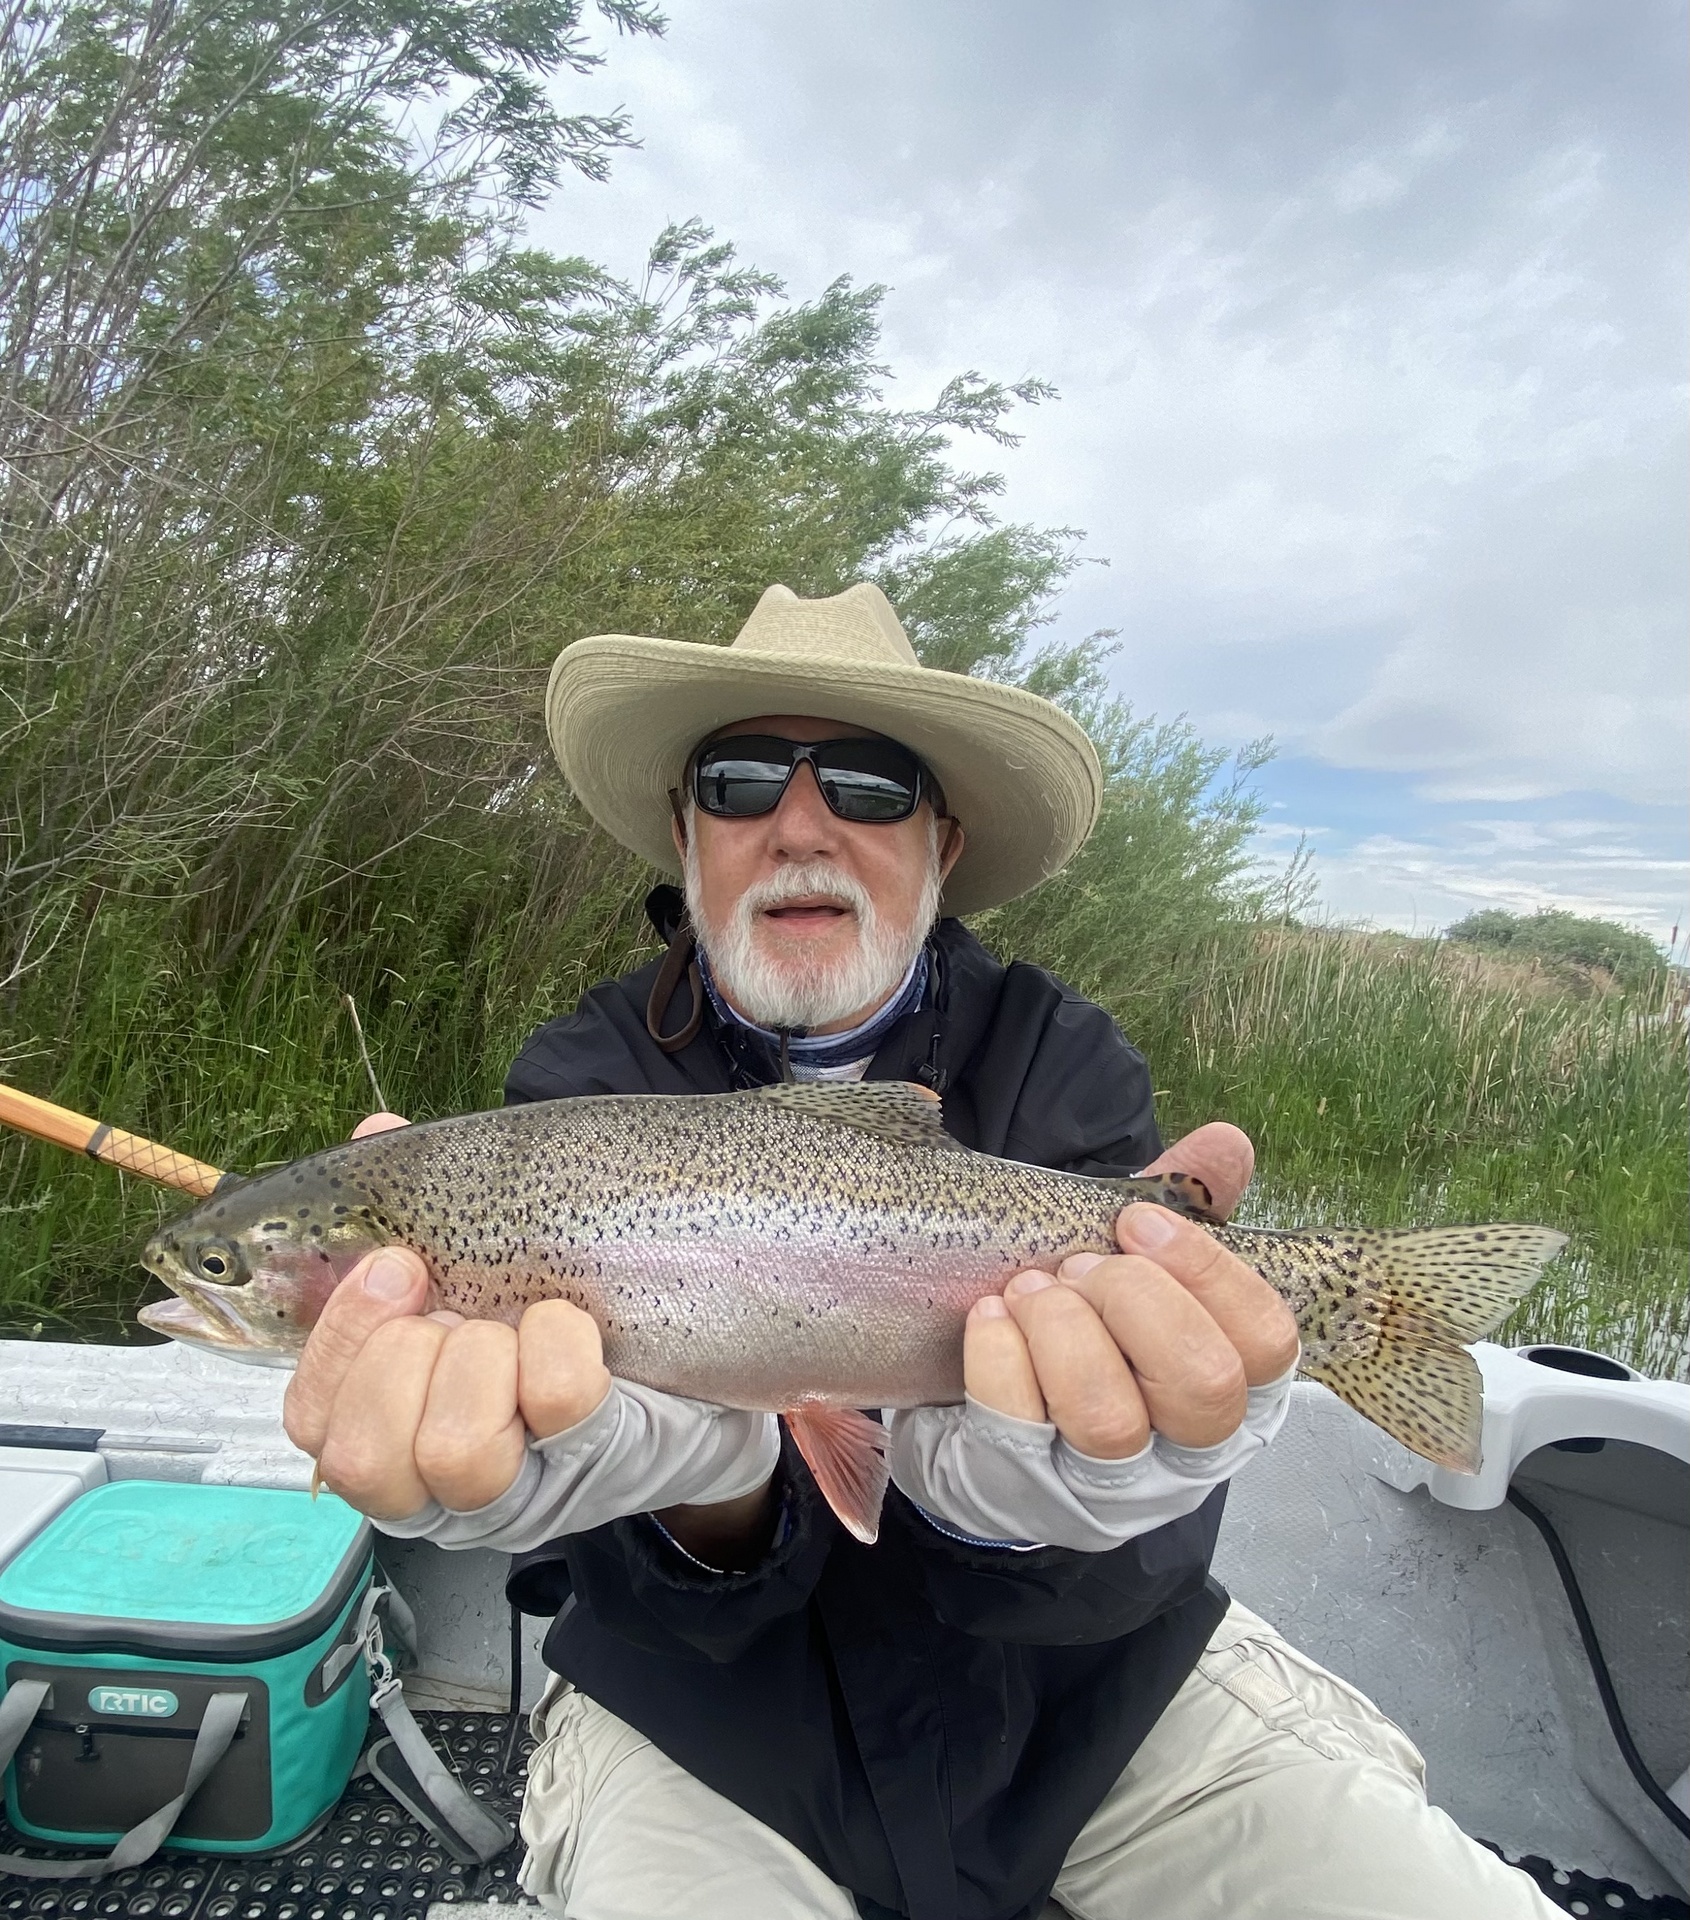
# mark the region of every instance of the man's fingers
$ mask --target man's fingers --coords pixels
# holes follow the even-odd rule
[[[1297,1358],[1300,1342],[1295,1318],[1281,1297],[1257,1272],[1196,1223],[1154,1205],[1143,1203],[1125,1208],[1117,1220],[1117,1237],[1123,1251],[1147,1256],[1182,1284],[1203,1307],[1233,1346],[1241,1360],[1248,1385],[1259,1386],[1280,1378]]]
[[[375,1519],[403,1519],[425,1507],[431,1494],[415,1462],[415,1440],[425,1412],[433,1368],[449,1334],[431,1321],[413,1315],[376,1328],[358,1351],[342,1380],[319,1460],[322,1481],[356,1508]]]
[[[524,1311],[518,1330],[518,1404],[527,1428],[536,1438],[545,1439],[579,1423],[597,1408],[610,1390],[610,1375],[604,1364],[599,1329],[588,1314],[563,1299],[540,1302]]]
[[[285,1394],[283,1416],[285,1431],[296,1446],[312,1456],[320,1456],[332,1410],[346,1375],[373,1332],[394,1320],[422,1312],[429,1302],[432,1282],[423,1259],[407,1248],[379,1248],[355,1266],[328,1299],[307,1342]]]
[[[1113,1332],[1078,1290],[1037,1271],[1017,1275],[1005,1289],[1004,1300],[1025,1340],[1050,1421],[1079,1452],[1101,1459],[1127,1458],[1141,1451],[1150,1437],[1151,1413]]]
[[[1111,1258],[1081,1256],[1063,1264],[1062,1291],[1076,1296],[1096,1314],[1131,1370],[1154,1429],[1175,1444],[1192,1447],[1214,1446],[1236,1431],[1246,1411],[1247,1382],[1238,1352],[1195,1295],[1156,1262],[1131,1255]]]
[[[412,1124],[403,1116],[385,1110],[369,1115],[358,1123],[352,1131],[351,1139],[359,1139]]]
[[[1225,1219],[1236,1208],[1254,1173],[1254,1149],[1251,1140],[1240,1128],[1221,1121],[1202,1125],[1170,1147],[1143,1169],[1144,1175],[1179,1171],[1199,1178],[1210,1190],[1216,1214]]]
[[[1026,1341],[1003,1298],[991,1294],[977,1302],[969,1314],[964,1334],[964,1369],[966,1390],[975,1402],[1018,1419],[1042,1424],[1049,1416]]]
[[[527,1437],[517,1408],[518,1340],[514,1329],[494,1321],[463,1321],[447,1330],[429,1381],[426,1405],[415,1438],[414,1457],[419,1476],[437,1501],[455,1512],[472,1512],[488,1504],[513,1483],[521,1466]]]

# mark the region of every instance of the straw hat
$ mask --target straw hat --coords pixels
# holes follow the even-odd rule
[[[878,587],[863,582],[829,598],[804,600],[782,585],[771,585],[729,647],[622,635],[597,635],[568,645],[553,666],[545,705],[549,737],[564,774],[588,811],[617,840],[669,874],[678,871],[667,794],[680,786],[690,753],[706,736],[731,723],[765,714],[804,714],[874,730],[907,745],[929,766],[966,833],[966,845],[945,889],[945,912],[971,913],[1008,901],[1060,870],[1082,845],[1096,819],[1103,785],[1095,752],[1083,729],[1059,707],[1020,688],[922,667],[891,605]]]

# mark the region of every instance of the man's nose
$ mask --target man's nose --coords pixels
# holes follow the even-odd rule
[[[770,819],[771,853],[783,859],[802,860],[835,850],[838,840],[838,820],[826,803],[812,765],[808,761],[799,763]]]

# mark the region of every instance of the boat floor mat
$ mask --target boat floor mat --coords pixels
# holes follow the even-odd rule
[[[1529,1876],[1552,1903],[1574,1916],[1601,1916],[1615,1920],[1690,1920],[1690,1904],[1672,1895],[1644,1895],[1620,1881],[1593,1876],[1576,1869],[1564,1869],[1539,1856],[1516,1857],[1490,1842],[1481,1843]]]
[[[436,1903],[530,1904],[515,1882],[522,1851],[517,1843],[483,1867],[454,1861],[433,1833],[366,1775],[354,1779],[336,1807],[313,1830],[283,1850],[264,1856],[172,1852],[96,1881],[45,1883],[0,1874],[0,1920],[303,1920],[425,1920]],[[472,1793],[515,1826],[533,1736],[504,1715],[419,1711],[417,1719]],[[1620,1882],[1597,1878],[1533,1856],[1512,1860],[1565,1913],[1611,1920],[1690,1920],[1690,1905],[1672,1896],[1645,1896]],[[42,1848],[19,1838],[0,1815],[0,1848],[62,1858],[68,1850]]]
[[[456,1862],[434,1834],[362,1771],[329,1814],[304,1836],[274,1854],[230,1854],[163,1851],[148,1863],[95,1880],[48,1883],[0,1874],[0,1916],[20,1920],[424,1920],[435,1903],[530,1904],[516,1884],[522,1848],[516,1843],[483,1867]],[[472,1794],[515,1826],[532,1740],[524,1719],[514,1731],[508,1715],[417,1711],[417,1720]],[[74,1850],[49,1848],[21,1839],[0,1814],[0,1848],[51,1858],[68,1857]]]

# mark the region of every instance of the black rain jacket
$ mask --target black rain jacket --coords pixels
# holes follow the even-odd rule
[[[633,1726],[684,1769],[792,1841],[871,1916],[889,1912],[920,1920],[1028,1920],[1039,1913],[1073,1840],[1193,1667],[1227,1604],[1208,1570],[1225,1494],[1218,1489],[1197,1513],[1102,1554],[980,1547],[946,1533],[890,1488],[877,1545],[865,1549],[838,1525],[788,1440],[778,1470],[788,1516],[784,1538],[748,1573],[708,1573],[675,1549],[647,1515],[547,1543],[514,1561],[507,1592],[524,1612],[556,1615],[543,1647],[548,1666]],[[1146,1065],[1104,1012],[1034,966],[998,964],[958,921],[937,926],[926,1001],[888,1034],[868,1070],[869,1079],[921,1079],[941,1092],[945,1128],[968,1147],[1049,1167],[1101,1175],[1135,1172],[1160,1150]],[[645,1028],[657,964],[592,989],[574,1014],[548,1023],[529,1039],[506,1081],[508,1102],[609,1093],[715,1093],[777,1081],[780,1063],[755,1035],[705,1016],[695,1039],[672,1055],[657,1048]],[[647,905],[665,938],[674,932],[680,897],[660,887]],[[677,1031],[689,1011],[685,983],[663,1031]]]

